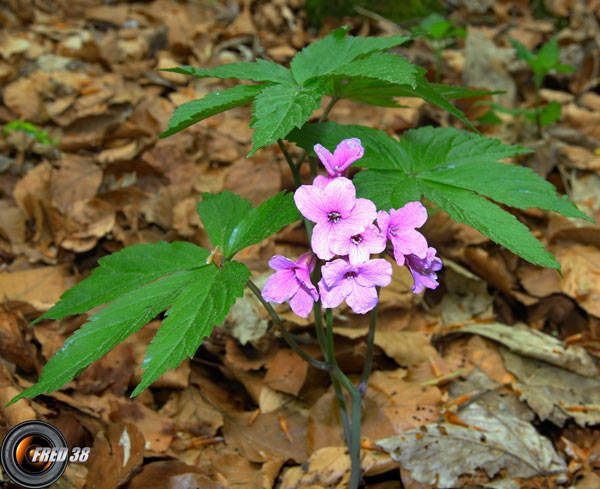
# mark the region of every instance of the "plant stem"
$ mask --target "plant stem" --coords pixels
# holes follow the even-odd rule
[[[367,347],[366,351],[365,362],[360,380],[357,386],[357,390],[361,393],[361,396],[365,397],[373,362],[374,343],[378,310],[378,306],[376,306],[371,312],[370,317],[369,329],[367,339]],[[376,287],[378,296],[380,287]]]
[[[295,352],[304,360],[314,367],[325,371],[332,372],[333,368],[327,362],[323,362],[315,359],[302,350],[291,333],[284,327],[281,319],[269,303],[262,298],[261,292],[255,284],[249,279],[246,284],[259,300],[268,312],[275,323],[279,326],[283,336],[286,341]]]
[[[535,95],[535,114],[536,120],[537,134],[538,138],[542,137],[541,125],[540,114],[540,89],[537,85],[537,83],[536,82]]]
[[[442,66],[442,48],[438,46],[435,47],[436,65],[436,69],[434,79],[435,84],[440,82]]]
[[[290,155],[284,145],[280,138],[277,141],[278,145],[282,152],[291,170],[296,188],[300,187],[302,184],[298,168],[295,165]]]
[[[345,439],[349,448],[351,445],[351,430],[350,421],[348,417],[348,413],[346,401],[341,386],[340,381],[334,376],[332,370],[331,378],[339,408]],[[333,326],[332,309],[326,309],[326,325],[327,337],[326,335],[327,352],[326,359],[334,368],[338,368],[337,361],[335,357],[335,353],[333,337]]]

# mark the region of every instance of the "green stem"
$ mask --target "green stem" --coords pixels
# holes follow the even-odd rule
[[[442,48],[441,48],[437,46],[435,47],[436,65],[436,69],[434,79],[435,84],[440,82],[442,66]]]
[[[278,145],[282,152],[291,170],[296,188],[300,187],[302,184],[299,172],[286,148],[280,138],[277,141]]]
[[[540,89],[537,85],[537,83],[536,82],[535,95],[535,111],[536,121],[537,133],[538,139],[542,137],[540,114]]]
[[[351,429],[346,402],[339,379],[332,373],[331,378],[339,409],[346,442],[349,448],[351,445]],[[327,352],[326,358],[329,364],[335,368],[338,367],[335,355],[333,332],[333,326],[332,309],[327,308],[326,311],[326,328],[327,334],[326,336]]]
[[[280,318],[270,304],[263,299],[260,289],[249,279],[246,284],[259,300],[268,312],[275,323],[279,326],[283,336],[286,341],[295,352],[304,360],[314,367],[325,371],[332,372],[333,369],[329,363],[320,361],[312,357],[302,350],[291,333],[285,328]]]
[[[370,318],[369,329],[367,339],[367,347],[366,351],[365,362],[360,380],[357,386],[357,388],[363,397],[366,395],[368,384],[373,362],[374,343],[378,310],[378,306],[377,306],[370,312]],[[378,296],[380,287],[376,287]]]

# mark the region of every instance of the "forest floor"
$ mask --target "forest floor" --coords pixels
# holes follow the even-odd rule
[[[88,275],[101,257],[136,243],[182,240],[211,247],[194,207],[203,192],[236,191],[256,205],[284,189],[293,190],[293,181],[278,147],[266,147],[249,159],[251,109],[244,107],[219,114],[169,138],[158,139],[175,107],[233,82],[189,77],[155,70],[185,64],[202,67],[262,57],[286,64],[298,50],[340,25],[351,25],[353,35],[392,35],[405,29],[371,12],[326,22],[319,30],[310,26],[300,0],[285,0],[108,2],[99,0],[7,1],[0,4],[0,122],[28,121],[45,130],[57,145],[36,141],[24,131],[1,131],[0,143],[0,437],[22,420],[41,419],[58,426],[71,446],[92,446],[90,461],[71,465],[53,487],[69,489],[157,488],[318,489],[347,487],[349,469],[336,404],[327,375],[310,367],[289,349],[251,294],[239,299],[227,319],[188,360],[132,400],[129,395],[140,379],[144,351],[161,323],[157,318],[58,391],[2,408],[12,397],[35,382],[45,363],[89,315],[26,326],[57,301],[64,291]],[[363,465],[366,489],[434,488],[439,477],[454,479],[453,487],[597,489],[600,485],[600,386],[597,365],[600,354],[600,226],[535,209],[514,212],[562,263],[562,273],[530,265],[468,226],[456,223],[443,212],[433,213],[422,231],[444,260],[438,289],[413,295],[408,271],[395,269],[393,284],[382,291],[373,373],[363,407]],[[477,126],[482,133],[536,150],[518,161],[550,181],[598,223],[600,213],[600,1],[547,1],[545,17],[533,11],[528,2],[506,0],[498,2],[453,1],[452,20],[467,29],[467,39],[458,38],[443,52],[442,83],[503,91],[496,101],[507,107],[533,107],[535,97],[532,72],[515,54],[508,40],[516,39],[532,50],[557,35],[563,61],[576,71],[549,75],[541,92],[542,103],[559,102],[562,118],[538,135],[535,126],[521,117],[499,112],[500,124]],[[420,100],[406,98],[402,109],[339,103],[330,116],[337,122],[362,124],[398,135],[408,129],[426,125],[463,127],[459,121]],[[343,371],[359,374],[363,366],[368,318],[351,315],[343,307],[335,318],[336,355]],[[309,246],[300,223],[243,252],[240,257],[262,284],[269,275],[267,260],[276,253],[296,257]],[[438,423],[437,451],[405,453],[402,465],[377,449],[376,441],[402,432],[418,437],[431,423]],[[285,304],[277,309],[308,352],[319,352],[312,321],[295,317]],[[436,57],[427,42],[421,38],[398,52],[434,73]],[[488,110],[470,100],[458,105],[472,121]],[[470,428],[465,441],[442,432],[457,426]]]

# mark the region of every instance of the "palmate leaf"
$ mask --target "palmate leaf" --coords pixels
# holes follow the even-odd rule
[[[256,98],[253,105],[253,118],[250,127],[255,129],[252,137],[253,147],[249,157],[262,147],[271,144],[284,137],[295,127],[301,127],[310,117],[314,111],[320,107],[322,92],[318,87],[304,88],[288,85],[279,84],[264,88]]]
[[[239,62],[227,64],[208,69],[201,69],[186,65],[180,67],[164,69],[160,71],[166,71],[203,78],[211,77],[225,79],[239,79],[260,82],[295,83],[291,71],[283,66],[273,62],[261,59],[257,59],[252,62]]]
[[[265,85],[239,85],[229,89],[209,93],[201,99],[191,101],[183,104],[176,108],[168,124],[168,128],[158,137],[163,138],[172,135],[200,121],[218,113],[249,103],[264,89]]]
[[[168,369],[177,367],[187,356],[192,356],[204,338],[211,333],[213,327],[220,324],[237,298],[243,294],[243,288],[250,274],[245,265],[228,259],[239,250],[264,239],[300,217],[293,201],[293,195],[282,192],[255,208],[246,200],[230,192],[224,192],[215,195],[205,194],[198,208],[205,230],[215,246],[221,245],[227,260],[219,266],[214,262],[207,264],[209,254],[207,250],[185,242],[135,245],[101,259],[98,266],[90,276],[65,293],[57,304],[41,317],[59,319],[107,304],[67,340],[64,345],[47,364],[38,382],[10,402],[14,402],[23,397],[52,392],[71,380],[83,370],[162,312],[167,310],[166,317],[148,349],[142,367],[144,371],[141,382],[131,395],[136,395],[147,387]]]
[[[394,97],[419,97],[447,111],[471,128],[475,129],[471,122],[448,99],[466,98],[491,94],[496,92],[473,91],[472,95],[470,90],[460,87],[455,87],[429,83],[417,66],[414,85],[390,83],[381,79],[377,80],[365,78],[358,78],[352,79],[341,87],[336,94],[339,98],[347,98],[359,102],[379,106],[386,106],[395,107],[400,106],[394,101]]]
[[[424,70],[414,65],[404,58],[400,56],[390,53],[375,53],[342,66],[331,72],[331,75],[340,75],[351,78],[361,77],[371,79],[375,79],[394,84],[404,84],[409,86],[414,89],[416,85],[416,75],[423,72]]]
[[[90,276],[64,293],[61,297],[59,302],[32,323],[32,325],[44,319],[62,319],[69,315],[79,314],[111,301],[124,294],[133,290],[142,285],[183,269],[187,269],[204,265],[209,254],[207,250],[186,242],[178,242],[170,243],[160,242],[155,244],[140,244],[134,245],[100,259],[99,265]]]
[[[115,301],[92,316],[89,321],[74,333],[47,363],[37,383],[11,400],[11,404],[24,397],[33,397],[43,393],[51,393],[73,379],[79,373],[93,362],[110,351],[116,345],[138,330],[173,303],[183,288],[198,275],[198,269],[179,271],[157,281],[147,283],[122,295]],[[103,270],[102,266],[95,270]],[[105,289],[111,288],[105,285]]]
[[[530,151],[522,147],[504,145],[500,141],[453,128],[424,128],[408,131],[398,140],[389,136],[384,132],[360,126],[345,126],[331,122],[311,125],[290,134],[289,138],[308,151],[317,141],[332,150],[344,138],[359,137],[365,148],[364,157],[353,165],[370,169],[356,175],[354,179],[358,195],[373,200],[380,209],[397,208],[412,200],[417,200],[423,195],[444,210],[454,219],[474,227],[495,241],[532,263],[559,268],[555,260],[515,217],[484,197],[506,205],[521,208],[536,207],[557,212],[569,217],[590,219],[563,196],[558,196],[554,187],[529,169],[499,162],[499,160]]]
[[[283,227],[300,219],[300,215],[293,200],[293,194],[286,194],[282,192],[263,203],[254,209],[250,202],[229,191],[223,191],[217,194],[204,193],[202,201],[197,204],[197,209],[211,242],[214,247],[220,246],[227,259],[242,249],[259,242],[278,231]]]
[[[350,63],[356,59],[378,51],[384,51],[392,47],[400,45],[412,38],[400,35],[384,37],[364,37],[344,36],[349,31],[346,26],[333,31],[323,38],[308,46],[296,55],[291,62],[290,68],[294,77],[298,84],[305,85],[313,78],[327,75],[339,68]]]
[[[251,274],[247,267],[241,263],[233,261],[224,264],[221,268],[211,265],[195,270],[194,277],[175,299],[155,337],[147,350],[142,366],[144,370],[141,381],[131,395],[136,395],[156,380],[168,369],[175,368],[188,356],[192,356],[204,338],[210,334],[214,326],[221,324],[238,297],[242,296],[245,283]]]

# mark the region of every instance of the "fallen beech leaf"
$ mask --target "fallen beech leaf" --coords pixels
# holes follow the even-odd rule
[[[492,305],[493,299],[487,290],[488,284],[479,277],[451,260],[445,259],[444,264],[445,269],[444,282],[446,290],[441,302],[442,312],[442,320],[445,325],[460,324],[472,320],[477,317],[478,319],[493,317]]]
[[[82,200],[92,199],[96,194],[102,182],[102,170],[94,163],[92,159],[73,155],[68,155],[59,161],[59,170],[53,174],[50,189],[53,205],[64,213],[75,203]]]
[[[313,453],[306,463],[286,470],[281,480],[280,489],[306,489],[315,487],[332,488],[330,487],[341,488],[348,487],[350,472],[350,461],[346,447],[325,447]],[[372,451],[361,451],[361,466],[364,476],[371,476],[386,472],[397,466],[392,463],[387,455]]]
[[[207,472],[196,467],[184,463],[177,460],[160,461],[152,462],[143,466],[141,472],[133,478],[127,486],[128,489],[184,489],[192,487],[206,489],[226,489],[226,486],[213,480],[209,477]]]
[[[160,409],[160,414],[168,417],[174,421],[179,432],[184,430],[197,437],[199,436],[210,437],[214,436],[223,424],[223,417],[220,412],[205,400],[196,386],[191,385],[180,392],[172,392],[170,400]]]
[[[582,376],[559,367],[541,361],[519,356],[501,347],[501,352],[507,368],[517,377],[516,388],[519,392],[520,398],[526,401],[542,420],[548,419],[558,426],[563,426],[566,420],[572,417],[580,426],[600,424],[600,381],[597,376],[592,378]]]
[[[560,286],[563,293],[576,300],[579,305],[590,314],[600,318],[600,251],[597,247],[576,244],[569,246],[562,246],[557,249],[555,253],[556,258],[561,264],[564,277],[560,282]]]
[[[293,395],[297,397],[301,389],[304,384],[308,370],[308,363],[291,349],[282,349],[266,364],[267,372],[264,379],[265,383],[273,389]]]
[[[558,339],[523,325],[510,326],[499,323],[483,323],[470,325],[454,330],[456,332],[467,332],[480,335],[494,340],[504,345],[514,352],[559,366],[588,377],[597,375],[597,370],[592,359],[582,347],[574,346],[568,346]]]
[[[308,457],[305,445],[306,439],[307,420],[305,416],[290,409],[285,408],[268,413],[262,413],[251,423],[252,412],[232,413],[225,415],[223,431],[225,439],[228,444],[236,447],[245,458],[253,462],[264,462],[275,459],[292,460],[302,464]],[[289,435],[282,429],[279,416],[284,416]]]
[[[482,406],[476,402],[459,411],[460,419],[468,425],[475,426],[483,431],[447,423],[437,423],[424,426],[377,442],[378,445],[386,451],[405,468],[411,471],[411,476],[418,481],[440,487],[461,487],[459,477],[463,474],[473,474],[480,468],[486,471],[489,477],[493,477],[500,469],[506,468],[511,477],[529,478],[538,475],[549,475],[566,471],[566,464],[555,451],[550,441],[539,435],[533,426],[504,410],[491,406]]]
[[[0,273],[0,300],[19,301],[29,303],[39,310],[47,310],[57,302],[64,291],[75,284],[73,277],[69,274],[63,266],[49,266],[27,270],[23,270],[5,273]]]
[[[144,438],[136,426],[133,424],[111,423],[106,433],[100,431],[97,435],[90,453],[90,458],[88,464],[89,471],[86,483],[86,489],[113,489],[128,481],[132,474],[143,462]]]

